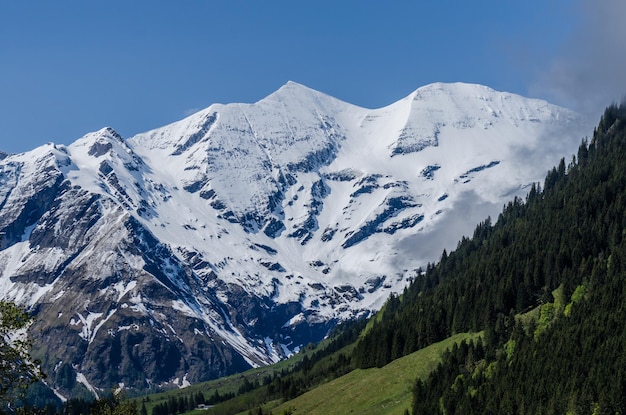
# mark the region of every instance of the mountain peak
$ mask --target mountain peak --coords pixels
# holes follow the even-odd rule
[[[289,81],[277,90],[261,100],[256,104],[262,104],[266,103],[273,106],[280,102],[287,107],[293,106],[297,107],[319,108],[324,112],[329,111],[333,112],[341,108],[351,107],[355,106],[302,84],[293,81]]]
[[[415,99],[427,99],[431,97],[441,95],[473,97],[480,97],[485,95],[498,94],[508,94],[504,92],[499,92],[487,86],[481,84],[458,82],[450,83],[437,82],[425,85],[418,88],[409,95]]]
[[[300,83],[290,80],[289,80],[280,88],[288,87],[299,88],[303,88],[310,89],[310,88]]]
[[[119,141],[123,141],[123,139],[121,135],[115,130],[111,127],[107,126],[96,132],[94,133],[97,135],[103,137],[111,138]]]
[[[91,141],[97,141],[106,140],[104,141],[112,140],[120,142],[123,142],[123,139],[121,135],[111,127],[108,126],[96,131],[88,133],[82,137],[77,141],[84,141],[82,140]]]
[[[261,100],[260,102],[263,102],[267,100],[273,101],[278,100],[292,99],[297,98],[301,99],[305,97],[310,98],[310,97],[323,95],[322,93],[299,83],[290,80],[282,86],[277,90]]]

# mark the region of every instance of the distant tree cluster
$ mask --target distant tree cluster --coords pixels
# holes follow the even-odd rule
[[[196,409],[199,405],[206,404],[207,402],[202,392],[198,392],[189,396],[170,397],[167,401],[154,406],[151,413],[153,415],[172,415],[181,414]],[[218,393],[216,400],[220,398]]]
[[[82,399],[71,399],[66,402],[59,413],[63,415],[138,415],[138,405],[134,400],[124,399],[118,394],[109,394],[111,395],[90,401]]]

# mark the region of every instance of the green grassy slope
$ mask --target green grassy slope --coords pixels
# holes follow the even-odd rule
[[[458,334],[443,341],[434,344],[390,363],[382,368],[358,369],[318,387],[292,400],[275,407],[270,404],[264,410],[271,410],[273,414],[278,415],[292,410],[294,414],[384,414],[403,414],[405,410],[411,408],[412,390],[416,378],[425,378],[440,362],[442,353],[454,344],[463,340],[476,339],[480,334]]]

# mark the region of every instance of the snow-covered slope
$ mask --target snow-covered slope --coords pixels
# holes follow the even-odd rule
[[[50,145],[0,159],[0,231],[4,233],[0,254],[1,296],[34,308],[38,322],[33,332],[53,383],[66,394],[75,387],[61,381],[67,377],[104,389],[119,382],[138,388],[165,382],[195,381],[274,361],[321,337],[339,320],[353,318],[379,308],[392,292],[399,292],[417,273],[417,269],[449,249],[488,215],[497,215],[503,204],[542,178],[561,157],[573,154],[586,130],[578,114],[546,103],[470,84],[433,84],[418,89],[402,100],[380,109],[360,108],[291,82],[255,104],[214,105],[178,122],[124,140],[110,127],[87,135],[67,147]]]

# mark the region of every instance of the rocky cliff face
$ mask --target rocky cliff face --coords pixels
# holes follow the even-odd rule
[[[124,140],[110,127],[87,135],[68,146],[46,145],[27,153],[0,156],[0,296],[31,308],[37,317],[31,333],[53,389],[67,397],[86,387],[95,393],[120,384],[134,388],[194,382],[277,361],[310,341],[320,340],[336,322],[370,313],[419,274],[417,268],[437,259],[443,248],[452,249],[461,236],[469,234],[479,220],[498,213],[504,203],[544,176],[548,168],[575,151],[586,130],[576,113],[542,102],[495,91],[475,84],[432,84],[387,107],[373,110],[356,107],[291,82],[270,96],[254,104],[214,105],[179,122]]]

